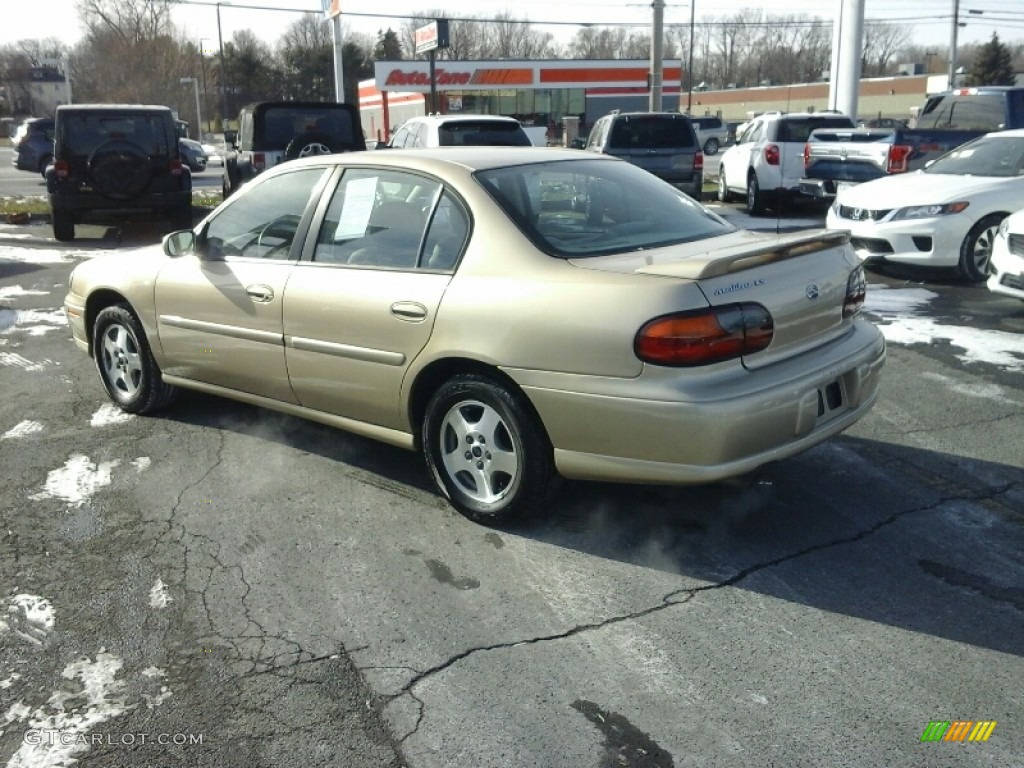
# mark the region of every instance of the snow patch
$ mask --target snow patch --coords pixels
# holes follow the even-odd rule
[[[136,469],[137,473],[140,473],[148,469],[151,465],[151,459],[148,457],[138,457],[130,462],[132,466]]]
[[[128,422],[134,418],[134,415],[125,412],[110,402],[101,406],[91,417],[90,426],[95,427],[99,427]]]
[[[119,460],[104,462],[98,465],[83,455],[73,455],[65,463],[63,467],[50,471],[42,491],[29,497],[33,500],[41,500],[49,498],[56,498],[76,506],[81,505],[100,488],[109,485],[111,481],[111,470],[120,464]]]
[[[48,292],[39,290],[26,289],[21,286],[8,286],[0,288],[0,299],[7,299],[24,296],[48,295]]]
[[[985,363],[1017,371],[1024,371],[1024,337],[1013,333],[940,323],[933,318],[917,316],[937,294],[922,288],[880,290],[877,286],[869,286],[864,309],[878,318],[878,327],[889,343],[906,345],[919,344],[934,345],[942,340],[964,351],[953,354],[964,363]]]
[[[174,599],[169,595],[167,587],[159,577],[150,591],[150,607],[157,609],[162,609],[167,607]]]
[[[42,645],[55,623],[54,609],[47,598],[36,595],[21,593],[7,599],[6,620],[0,620],[0,634],[10,631],[24,640],[36,645]]]
[[[16,353],[0,352],[0,365],[19,368],[28,371],[38,371],[43,369],[44,363],[53,362],[48,360],[41,363],[35,363]]]
[[[44,427],[40,422],[29,420],[23,420],[0,436],[0,440],[22,438],[42,431]]]
[[[72,691],[61,687],[52,693],[47,702],[33,710],[20,702],[10,709],[5,717],[6,722],[26,722],[29,730],[61,733],[61,738],[42,738],[38,744],[23,742],[7,765],[13,768],[70,768],[79,761],[76,756],[88,751],[88,739],[84,738],[99,725],[135,708],[126,702],[124,695],[125,683],[116,677],[124,663],[121,659],[101,649],[94,660],[86,657],[66,666],[61,674],[66,680],[75,681]]]
[[[8,333],[15,330],[34,336],[39,336],[51,331],[67,326],[67,317],[62,309],[36,310],[22,310],[0,309],[0,333]]]

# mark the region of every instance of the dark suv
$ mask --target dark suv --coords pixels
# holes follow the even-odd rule
[[[34,172],[43,175],[47,166],[53,159],[54,118],[29,118],[20,124],[10,142],[15,153],[12,159],[12,165],[19,170]]]
[[[156,211],[168,215],[176,228],[187,228],[192,224],[191,172],[181,163],[172,111],[165,105],[58,105],[55,121],[54,162],[45,172],[54,236],[58,241],[74,240],[76,223],[88,212]]]
[[[676,186],[696,200],[700,200],[702,192],[704,156],[693,126],[689,118],[679,113],[663,112],[642,112],[622,113],[615,111],[598,119],[590,131],[585,150],[616,156],[640,167]]]
[[[358,109],[349,103],[285,101],[281,102],[260,102],[248,105],[241,110],[236,141],[232,142],[224,162],[222,187],[225,199],[245,182],[264,170],[287,160],[314,155],[366,150]]]

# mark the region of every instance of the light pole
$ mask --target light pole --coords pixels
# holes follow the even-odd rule
[[[222,96],[223,101],[222,108],[223,110],[221,124],[222,132],[227,129],[228,112],[227,81],[227,73],[222,34],[220,8],[222,3],[217,1],[216,6],[219,49],[219,56],[220,60]]]
[[[196,108],[197,130],[197,136],[199,141],[202,142],[202,118],[200,105],[199,88],[199,82],[197,78],[193,77],[184,77],[180,79],[180,83],[185,85],[190,83],[194,85]]]
[[[208,91],[205,67],[205,50],[203,46],[204,41],[208,41],[208,38],[199,38],[200,69],[200,73],[202,81],[202,99],[203,107],[209,117],[211,110],[209,109],[208,96]]]
[[[687,71],[688,88],[687,105],[687,114],[692,116],[693,68],[693,55],[694,37],[695,15],[695,8],[696,0],[690,0],[690,30]]]

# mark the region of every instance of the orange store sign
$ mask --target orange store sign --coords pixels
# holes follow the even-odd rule
[[[478,89],[591,88],[609,87],[624,88],[647,88],[648,63],[639,61],[612,60],[602,61],[533,62],[529,61],[503,62],[445,62],[444,66],[436,66],[433,84],[426,63],[414,63],[376,62],[376,85],[382,90],[402,90],[425,91],[434,86],[443,89],[469,90]],[[680,81],[682,69],[679,61],[666,61],[663,72],[664,84],[669,86]]]

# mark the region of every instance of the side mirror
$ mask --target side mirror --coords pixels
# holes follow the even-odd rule
[[[162,241],[162,245],[165,255],[172,258],[176,258],[195,253],[196,241],[195,233],[191,230],[181,230],[167,234]]]

